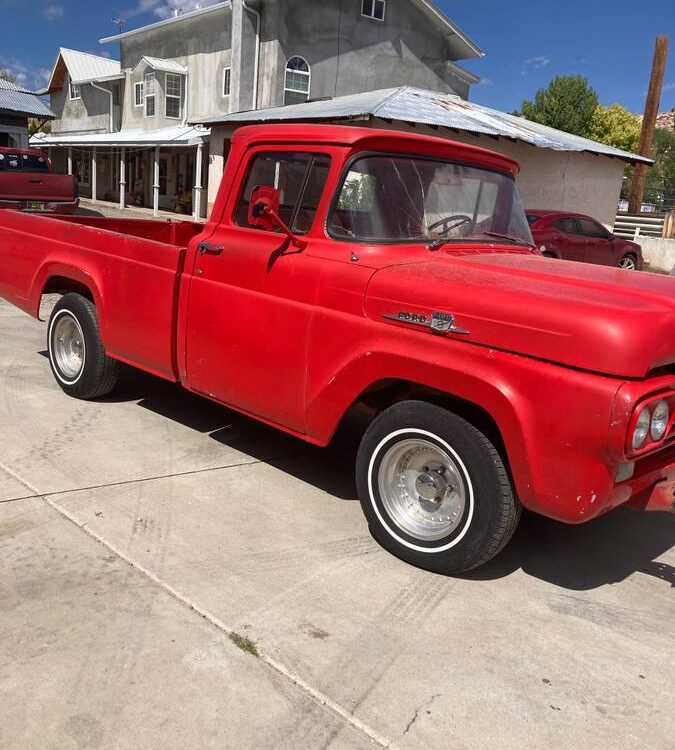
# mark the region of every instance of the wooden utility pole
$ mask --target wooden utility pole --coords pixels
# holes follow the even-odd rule
[[[656,38],[650,82],[645,107],[638,149],[638,154],[649,158],[651,149],[663,82],[669,40],[668,36],[660,36]],[[647,164],[635,164],[631,194],[629,201],[629,213],[636,214],[640,212],[644,192]]]

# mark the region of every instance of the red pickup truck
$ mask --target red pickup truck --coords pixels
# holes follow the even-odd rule
[[[0,208],[47,213],[72,214],[79,205],[79,185],[76,178],[71,175],[53,174],[50,159],[41,150],[25,150],[6,147],[0,147]]]
[[[348,410],[363,407],[372,418],[360,444],[356,468],[358,492],[373,536],[388,550],[413,564],[436,571],[460,572],[484,563],[502,549],[514,531],[522,506],[568,523],[581,523],[622,505],[672,511],[675,498],[675,278],[543,258],[535,249],[515,185],[517,164],[502,154],[437,138],[371,129],[313,125],[243,127],[235,133],[218,197],[208,224],[93,218],[52,218],[5,211],[0,218],[0,295],[37,317],[43,294],[63,293],[48,322],[48,349],[52,372],[63,391],[78,398],[101,398],[114,387],[119,361],[134,365],[320,446],[328,444]]]

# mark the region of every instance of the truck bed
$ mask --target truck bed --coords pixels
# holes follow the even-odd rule
[[[0,223],[0,295],[37,318],[42,294],[63,290],[64,279],[76,279],[76,290],[89,290],[99,313],[102,337],[107,351],[111,356],[172,380],[178,379],[176,356],[176,325],[179,283],[188,242],[204,230],[204,225],[189,221],[177,222],[91,217],[46,216],[6,210]],[[64,288],[68,290],[74,285],[70,280]]]

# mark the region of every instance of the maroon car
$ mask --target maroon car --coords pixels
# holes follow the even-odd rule
[[[79,186],[75,176],[54,173],[49,159],[41,150],[0,147],[0,209],[6,208],[30,212],[72,214],[79,205]]]
[[[586,215],[546,210],[528,210],[526,215],[536,245],[545,256],[611,266],[616,266],[630,270],[643,270],[643,261],[641,247],[636,243],[616,236],[608,231],[596,220]]]

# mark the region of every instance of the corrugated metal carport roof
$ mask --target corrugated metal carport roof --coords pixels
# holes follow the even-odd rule
[[[226,114],[204,119],[200,123],[211,125],[219,124],[230,125],[261,122],[306,121],[327,121],[377,118],[382,120],[412,124],[420,124],[523,142],[533,146],[561,151],[585,152],[617,158],[630,163],[642,162],[652,164],[650,159],[530,121],[519,117],[463,100],[459,97],[410,86],[404,86],[279,107]]]
[[[0,110],[19,113],[28,116],[44,119],[55,119],[55,115],[47,105],[35,94],[7,80],[0,79]]]

